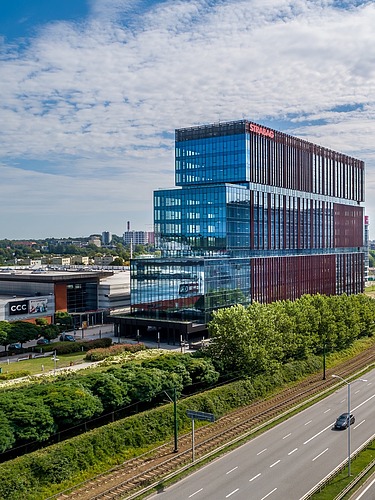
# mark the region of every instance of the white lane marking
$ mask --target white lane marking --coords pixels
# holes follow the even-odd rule
[[[271,465],[270,464],[270,468],[271,468],[278,464],[281,460],[279,460],[275,462]]]
[[[227,472],[225,473],[228,474],[229,474],[238,468],[238,466],[235,467]]]
[[[291,433],[290,433],[286,435],[281,439],[285,439],[290,436],[291,436]]]
[[[352,408],[352,411],[354,411],[361,407],[362,406],[375,397],[375,394],[374,394],[366,400],[364,401],[354,408]]]
[[[329,448],[327,448],[318,455],[314,458],[311,460],[314,461],[324,454],[324,453],[328,451]]]
[[[354,394],[356,394],[360,392],[360,390],[357,390],[357,392],[356,390]]]
[[[328,429],[332,427],[333,423],[333,421],[330,425],[322,429],[321,431],[314,435],[302,444],[304,444],[304,445],[308,443],[315,438]]]
[[[249,480],[249,482],[250,482],[254,480],[260,476],[261,476],[261,473],[258,473],[258,474]]]
[[[342,403],[346,401],[346,399],[343,399],[343,400],[339,402]]]
[[[371,481],[371,482],[363,491],[357,498],[357,500],[358,500],[371,488],[375,481],[375,479]]]
[[[311,420],[310,420],[304,424],[305,426],[311,423],[313,421]]]
[[[288,453],[288,456],[292,454],[299,449],[297,448],[294,449]]]
[[[324,410],[324,414],[329,412],[330,411],[332,410],[330,408],[328,409],[325,411]]]
[[[203,490],[203,488],[200,489],[190,495],[188,498],[190,498],[197,494]]]
[[[257,456],[261,454],[267,450],[267,448],[266,448],[261,451],[257,453]]]
[[[357,428],[365,422],[365,420],[364,420],[360,422],[355,426],[352,428],[355,429]]]
[[[232,492],[227,495],[226,494],[226,498],[228,498],[238,491],[239,491],[239,488],[236,489],[232,491]]]
[[[268,493],[268,494],[261,498],[263,499],[260,500],[264,500],[265,499],[277,490],[277,488],[274,488],[273,490]]]

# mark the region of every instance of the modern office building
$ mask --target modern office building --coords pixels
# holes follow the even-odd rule
[[[361,160],[245,120],[175,130],[175,188],[154,191],[154,215],[155,245],[161,252],[160,258],[136,259],[131,262],[131,318],[124,320],[123,325],[137,325],[153,319],[161,329],[170,322],[190,322],[195,325],[208,323],[213,310],[239,303],[246,305],[254,301],[265,303],[285,299],[295,299],[306,293],[349,294],[363,292],[365,261],[364,238],[364,164]]]

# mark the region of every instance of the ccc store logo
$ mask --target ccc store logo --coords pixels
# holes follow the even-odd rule
[[[11,306],[11,311],[14,312],[26,311],[27,309],[27,305],[25,304],[21,304],[23,305],[15,305]]]
[[[27,314],[28,312],[28,301],[24,301],[20,302],[14,302],[10,304],[10,315],[14,315]]]

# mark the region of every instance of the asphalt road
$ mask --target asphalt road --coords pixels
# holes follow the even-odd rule
[[[321,480],[348,457],[348,431],[334,431],[333,425],[338,415],[347,410],[347,384],[341,383],[332,395],[207,466],[178,483],[150,498],[157,500],[182,500],[186,499],[203,500],[219,500],[223,499],[240,500],[299,500]],[[374,433],[373,423],[375,418],[375,370],[366,375],[367,382],[356,381],[351,383],[351,409],[357,420],[351,428],[350,436],[351,452],[355,450]]]
[[[350,498],[350,500],[374,500],[375,496],[375,472]]]

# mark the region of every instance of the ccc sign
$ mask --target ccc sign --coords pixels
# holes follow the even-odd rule
[[[19,315],[28,314],[28,302],[29,301],[25,300],[24,301],[20,301],[14,302],[9,303],[9,314],[12,315]]]

